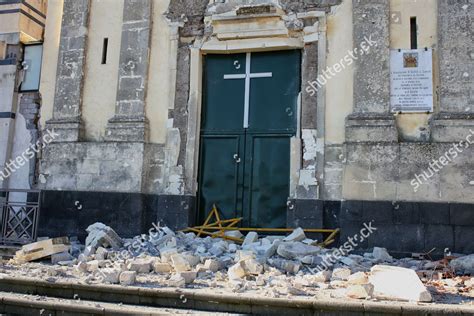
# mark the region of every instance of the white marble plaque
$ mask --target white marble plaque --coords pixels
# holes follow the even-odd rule
[[[390,95],[392,112],[433,112],[433,82],[432,59],[432,49],[416,49],[414,50],[391,50],[390,55],[391,93]]]

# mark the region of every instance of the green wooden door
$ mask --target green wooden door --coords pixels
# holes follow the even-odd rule
[[[297,101],[300,88],[300,52],[296,50],[289,51],[222,55],[206,55],[205,62],[203,88],[203,105],[201,125],[201,134],[198,201],[199,215],[199,223],[203,222],[205,216],[215,203],[225,218],[243,217],[242,225],[254,227],[284,227],[286,223],[286,203],[289,192],[290,138],[296,134],[297,114]]]

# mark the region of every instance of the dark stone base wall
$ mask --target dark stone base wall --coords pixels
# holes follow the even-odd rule
[[[393,254],[397,256],[411,255],[412,252],[426,253],[436,248],[431,255],[436,256],[442,255],[446,247],[452,252],[468,254],[474,253],[474,204],[411,202],[374,201],[333,201],[311,200],[293,200],[289,202],[288,215],[288,227],[300,226],[306,228],[312,227],[333,228],[340,228],[341,230],[334,246],[343,245],[350,237],[359,234],[365,223],[369,224],[372,220],[372,227],[378,228],[367,238],[358,244],[357,251],[361,252],[377,246],[386,248]]]
[[[359,234],[365,223],[371,223],[377,230],[362,242],[358,242],[357,251],[362,252],[375,246],[384,247],[397,256],[409,255],[413,252],[428,252],[435,247],[434,256],[443,254],[445,248],[456,253],[474,253],[474,204],[374,201],[334,201],[312,200],[291,200],[288,204],[287,223],[288,227],[318,228],[340,228],[342,232],[337,236],[335,246],[343,245],[349,238]],[[61,236],[77,236],[83,241],[86,236],[86,227],[99,221],[112,227],[121,237],[130,237],[147,232],[156,222],[176,230],[195,224],[195,196],[155,195],[133,193],[88,192],[76,191],[42,191],[39,230],[38,236],[56,237]],[[309,234],[309,237],[321,240],[325,237],[320,234]]]
[[[180,229],[194,224],[195,204],[195,197],[189,196],[154,195],[133,193],[89,192],[75,191],[41,191],[41,202],[40,219],[38,229],[38,236],[56,237],[61,236],[77,236],[83,241],[87,235],[85,229],[90,225],[96,222],[101,222],[112,227],[121,237],[132,237],[147,232],[158,222],[163,226],[167,226],[173,229]]]

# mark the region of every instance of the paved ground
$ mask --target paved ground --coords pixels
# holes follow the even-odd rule
[[[13,293],[0,292],[0,311],[5,314],[10,315],[69,315],[73,314],[90,315],[176,315],[213,315],[217,316],[232,315],[240,315],[238,314],[206,312],[186,309],[164,308],[155,308],[135,305],[100,302],[77,299],[69,299],[55,298],[36,295],[29,295]]]

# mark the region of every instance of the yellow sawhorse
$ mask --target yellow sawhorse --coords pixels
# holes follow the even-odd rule
[[[221,238],[237,242],[242,243],[244,239],[225,235],[226,231],[236,231],[234,230],[242,231],[269,232],[276,233],[285,232],[289,233],[295,229],[289,228],[259,228],[237,227],[236,226],[242,219],[241,217],[226,220],[222,220],[215,204],[214,204],[203,225],[193,227],[189,227],[183,230],[183,232],[193,232],[197,233],[197,236],[205,235],[210,236],[213,238]],[[329,236],[322,242],[317,244],[318,246],[325,247],[334,242],[334,238],[340,230],[339,228],[333,229],[311,229],[302,229],[306,233],[329,233]],[[211,222],[211,221],[214,216],[215,221]]]

